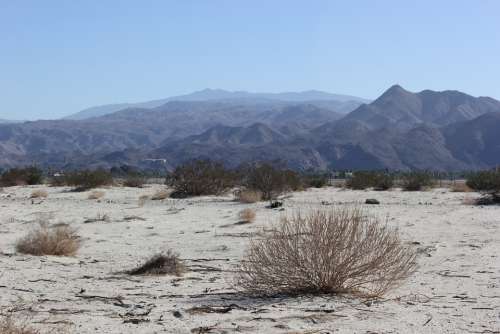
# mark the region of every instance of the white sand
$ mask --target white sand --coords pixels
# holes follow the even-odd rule
[[[452,193],[443,188],[427,192],[381,192],[340,190],[331,188],[294,193],[285,203],[285,211],[266,209],[265,203],[243,204],[234,202],[231,197],[208,197],[180,200],[149,201],[142,207],[138,207],[138,196],[153,193],[162,186],[151,186],[144,189],[120,188],[103,189],[107,194],[101,201],[87,200],[88,193],[70,193],[65,188],[21,187],[7,188],[0,192],[0,306],[7,306],[22,301],[32,309],[30,322],[43,329],[52,324],[66,324],[72,333],[377,333],[500,333],[500,206],[480,207],[462,204],[464,197],[475,198],[477,194]],[[365,303],[361,300],[336,297],[305,297],[290,299],[247,299],[233,290],[233,276],[248,240],[242,235],[258,231],[276,221],[280,215],[319,206],[324,201],[331,203],[355,203],[368,198],[378,198],[382,204],[365,207],[399,228],[405,241],[414,242],[420,251],[418,271],[401,287],[378,302]],[[15,254],[15,242],[34,226],[37,220],[50,218],[52,223],[70,223],[83,239],[82,247],[75,258],[41,257]],[[168,248],[176,250],[193,271],[181,277],[133,277],[117,273],[135,267],[152,254]],[[238,221],[238,212],[247,206],[257,210],[256,222],[248,225],[231,225]],[[188,313],[188,309],[200,306],[222,307],[234,304],[227,313]],[[32,189],[46,188],[50,194],[47,199],[29,199]],[[86,218],[94,218],[99,214],[110,215],[111,222],[83,223]],[[139,216],[146,220],[123,221],[126,216]],[[195,328],[208,327],[205,331]]]

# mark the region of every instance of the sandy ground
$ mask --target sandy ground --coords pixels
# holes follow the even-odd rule
[[[162,187],[154,185],[143,189],[123,188],[102,189],[106,194],[102,200],[87,200],[88,192],[74,193],[65,188],[25,187],[6,188],[0,195],[0,306],[17,304],[29,308],[28,321],[43,329],[52,326],[64,326],[72,333],[388,333],[500,333],[500,206],[480,207],[463,204],[464,199],[478,197],[473,193],[453,193],[444,188],[425,192],[403,192],[396,190],[387,192],[353,191],[333,188],[317,189],[294,193],[286,199],[283,211],[264,208],[267,203],[243,204],[234,202],[231,197],[208,197],[180,200],[147,201],[141,208],[138,204],[138,196],[151,194]],[[404,285],[377,302],[341,297],[314,297],[262,299],[246,298],[234,289],[234,273],[248,241],[248,235],[260,231],[277,220],[281,215],[330,205],[363,202],[368,198],[376,198],[382,203],[365,208],[399,229],[404,240],[419,250],[419,269]],[[41,220],[48,220],[52,223],[67,223],[76,228],[83,241],[82,247],[75,258],[17,255],[14,243]],[[155,253],[171,248],[177,251],[192,271],[181,277],[132,277],[118,272],[133,268]],[[239,211],[248,207],[256,209],[257,217],[254,224],[236,225]],[[48,199],[29,199],[31,192],[40,188],[48,189]],[[83,223],[86,219],[106,214],[111,218],[108,222]]]

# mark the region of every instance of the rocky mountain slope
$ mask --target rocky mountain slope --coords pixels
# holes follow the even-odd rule
[[[399,86],[393,86],[371,104],[363,104],[347,115],[333,111],[327,101],[316,102],[274,101],[259,99],[210,100],[204,101],[172,101],[156,108],[130,108],[100,117],[77,121],[69,120],[28,122],[20,124],[0,124],[0,166],[5,167],[34,163],[47,167],[61,168],[110,167],[124,164],[151,169],[151,161],[164,161],[160,168],[173,168],[178,164],[194,158],[207,158],[221,160],[233,167],[248,161],[281,161],[296,169],[409,169],[462,170],[494,167],[500,163],[500,101],[485,97],[476,98],[456,91],[410,93]]]

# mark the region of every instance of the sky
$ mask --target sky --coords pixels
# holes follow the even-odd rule
[[[500,0],[424,0],[414,1],[392,0],[299,0],[135,0],[88,0],[84,1],[48,0],[0,0],[0,119],[52,119],[69,115],[91,106],[113,103],[147,101],[209,88],[263,92],[300,91],[313,89],[374,99],[390,86],[397,83],[410,91],[454,89],[478,96],[489,96],[500,99]]]

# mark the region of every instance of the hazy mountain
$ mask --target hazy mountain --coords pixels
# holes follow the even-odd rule
[[[269,93],[253,93],[242,91],[229,91],[218,89],[205,89],[194,93],[138,103],[121,103],[90,107],[67,117],[64,119],[81,120],[106,115],[121,110],[129,108],[153,108],[158,107],[170,101],[203,101],[226,100],[241,100],[240,103],[247,101],[250,103],[261,100],[279,101],[300,102],[311,101],[321,107],[343,113],[351,112],[362,103],[368,102],[368,100],[353,96],[336,94],[313,90],[301,92]]]
[[[64,166],[70,162],[74,163],[82,156],[101,156],[124,150],[140,150],[144,153],[173,140],[199,134],[217,125],[240,127],[249,126],[257,122],[263,123],[254,129],[261,131],[261,140],[265,142],[266,130],[263,125],[279,128],[289,125],[300,126],[304,132],[322,123],[337,119],[342,116],[334,112],[307,104],[287,102],[266,101],[253,103],[235,101],[203,101],[197,102],[173,101],[152,109],[127,109],[101,117],[78,121],[72,120],[42,121],[28,122],[21,124],[0,124],[0,148],[3,156],[9,156],[10,165],[21,162],[26,163],[36,162]],[[270,136],[273,142],[281,135],[273,132]],[[252,137],[242,138],[243,143]],[[8,160],[4,157],[4,166]],[[83,159],[83,163],[89,160]]]
[[[22,123],[23,121],[16,120],[12,120],[0,119],[0,124],[9,124],[18,123]]]

